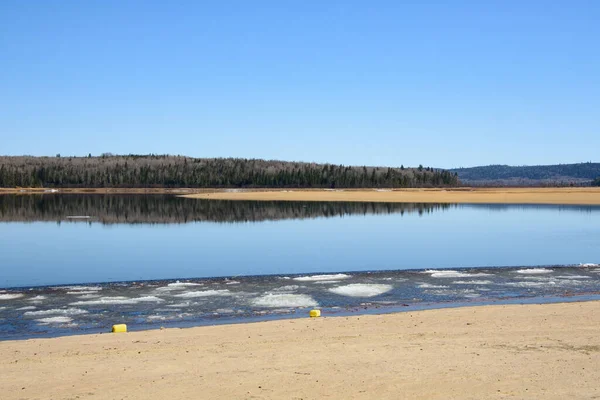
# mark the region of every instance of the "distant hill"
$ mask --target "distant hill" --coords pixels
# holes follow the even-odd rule
[[[600,178],[600,163],[593,163],[590,162],[586,163],[549,165],[525,166],[492,165],[468,168],[451,169],[450,172],[457,173],[460,180],[463,184],[477,186],[538,186],[559,185],[563,186],[572,185],[590,185],[595,180]]]
[[[52,187],[75,188],[172,188],[179,187],[202,188],[246,188],[264,187],[287,188],[350,188],[373,187],[385,188],[458,186],[458,178],[447,171],[420,166],[416,168],[400,168],[352,166],[253,159],[229,158],[196,158],[166,155],[119,155],[105,154],[99,157],[62,157],[0,156],[0,187]]]

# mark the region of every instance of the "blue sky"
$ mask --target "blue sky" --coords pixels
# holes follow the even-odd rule
[[[3,0],[0,4],[0,154],[69,155],[112,153],[167,153],[206,157],[232,156],[367,165],[425,165],[451,167],[501,163],[517,165],[599,161],[600,134],[600,2],[594,1],[338,1],[95,1],[55,0],[37,1]]]

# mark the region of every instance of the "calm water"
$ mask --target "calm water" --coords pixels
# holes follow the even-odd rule
[[[357,308],[414,307],[418,305],[574,296],[596,296],[600,290],[600,240],[600,207],[396,204],[208,201],[162,196],[48,195],[40,196],[0,196],[0,304],[0,338],[103,330],[118,320],[139,328],[166,323],[198,323],[295,314],[304,307],[318,306],[333,313]]]

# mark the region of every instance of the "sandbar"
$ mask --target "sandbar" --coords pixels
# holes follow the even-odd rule
[[[211,193],[199,193],[184,195],[189,198],[232,200],[294,201],[332,201],[365,202],[422,203],[466,203],[489,204],[554,204],[577,205],[600,205],[600,188],[469,188],[447,189],[396,189],[392,190],[378,189],[343,190],[274,190],[250,191],[222,191]]]

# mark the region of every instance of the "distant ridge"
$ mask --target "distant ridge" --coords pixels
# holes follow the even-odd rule
[[[551,186],[555,185],[564,186],[575,185],[580,186],[584,186],[592,184],[592,182],[600,177],[600,163],[585,162],[587,163],[523,166],[493,165],[467,168],[449,169],[450,172],[457,173],[460,180],[463,184],[477,186]]]

